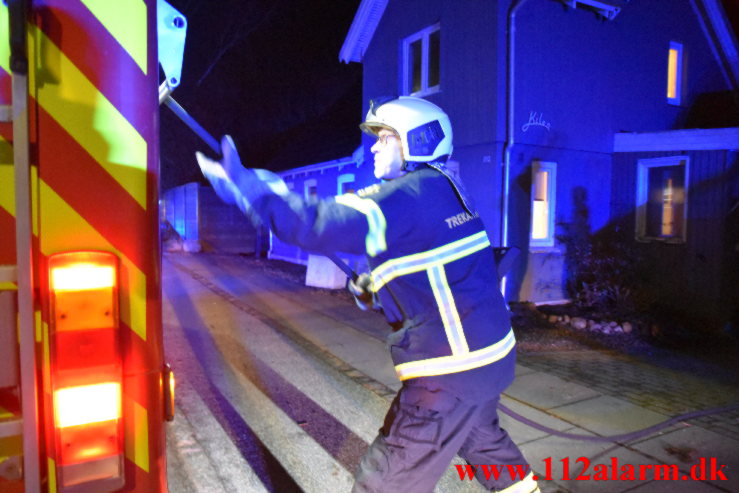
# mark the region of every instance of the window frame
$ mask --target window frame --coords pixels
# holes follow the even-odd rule
[[[670,41],[668,51],[666,87],[666,91],[667,103],[671,105],[680,106],[684,98],[684,79],[685,57],[683,44],[676,41]],[[671,70],[672,64],[670,61],[672,49],[677,52],[674,69],[674,74]],[[674,76],[674,96],[670,97],[671,83]]]
[[[304,180],[303,185],[303,194],[305,199],[307,200],[311,197],[310,190],[311,186],[316,188],[316,192],[315,196],[318,197],[318,181],[312,178]]]
[[[401,94],[421,97],[440,92],[441,88],[441,41],[439,37],[439,84],[429,87],[429,41],[431,34],[438,31],[440,37],[440,23],[436,23],[421,30],[409,36],[402,40],[402,85]],[[410,73],[410,48],[412,44],[421,39],[421,89],[412,93],[412,77]]]
[[[556,176],[557,166],[557,162],[551,161],[546,161],[537,160],[532,161],[530,206],[531,216],[530,224],[529,241],[530,248],[553,248],[555,245],[555,235],[556,187],[557,181]],[[547,234],[545,238],[533,238],[535,218],[534,211],[534,203],[536,199],[536,176],[538,171],[544,171],[548,173],[547,186],[546,190],[547,196],[547,210],[548,214],[547,223]]]
[[[343,185],[346,183],[356,183],[355,176],[353,173],[343,173],[338,176],[337,181],[337,195],[341,195],[345,193],[343,190]]]
[[[686,155],[639,159],[637,163],[637,177],[635,235],[636,241],[645,242],[685,243],[687,239],[689,200],[689,164],[690,158]],[[647,207],[649,196],[649,171],[654,168],[682,165],[684,175],[684,199],[682,223],[682,234],[678,236],[651,236],[647,234]]]

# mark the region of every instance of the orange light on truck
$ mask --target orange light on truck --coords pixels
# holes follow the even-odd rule
[[[87,262],[79,262],[64,266],[55,267],[52,271],[52,288],[56,291],[76,291],[106,288],[111,288],[115,286],[115,270],[112,266],[99,265]]]
[[[121,390],[119,382],[105,383],[64,388],[54,391],[54,406],[56,413],[56,427],[63,428],[117,419],[121,417]]]
[[[169,364],[165,364],[163,369],[162,382],[161,380],[164,402],[164,419],[170,422],[174,420],[175,406],[175,376]]]

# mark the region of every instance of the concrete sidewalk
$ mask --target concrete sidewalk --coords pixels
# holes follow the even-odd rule
[[[658,367],[621,354],[597,350],[520,354],[515,383],[505,392],[501,402],[515,412],[557,431],[583,435],[607,436],[628,433],[660,423],[683,413],[739,403],[739,388],[678,371]],[[500,420],[521,448],[540,478],[552,478],[539,481],[543,492],[567,491],[572,492],[663,492],[686,491],[694,492],[739,491],[739,410],[686,422],[681,422],[652,435],[624,444],[582,441],[562,438],[531,428],[502,413]],[[337,325],[302,335],[323,349],[357,369],[355,377],[389,400],[399,387],[386,347],[377,330],[368,331],[367,327],[381,322],[338,299],[330,302],[331,308],[324,307],[315,292],[306,292],[301,295],[307,305],[333,311]],[[697,465],[695,472],[700,474],[702,462],[706,465],[705,480],[689,480],[692,466]],[[715,472],[711,477],[711,464],[725,466],[719,470],[727,479]],[[657,480],[675,475],[679,480]],[[580,474],[590,479],[577,479]]]

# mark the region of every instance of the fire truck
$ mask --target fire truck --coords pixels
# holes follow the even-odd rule
[[[165,423],[173,415],[173,377],[163,358],[161,310],[159,215],[159,141],[160,56],[164,48],[184,43],[185,19],[161,0],[0,0],[0,492],[166,492]],[[165,93],[178,83],[182,51],[162,63]]]

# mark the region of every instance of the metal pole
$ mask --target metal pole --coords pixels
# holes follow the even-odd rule
[[[194,132],[218,155],[220,156],[221,152],[220,146],[217,140],[204,129],[193,117],[188,114],[186,110],[175,101],[169,93],[169,89],[163,92],[160,86],[160,103],[162,102],[173,111],[175,115],[179,118]]]
[[[217,140],[212,136],[171,97],[171,90],[164,81],[160,87],[159,94],[160,105],[162,102],[168,107],[219,156],[221,152],[220,146]],[[335,253],[326,253],[325,256],[339,267],[351,280],[357,280],[357,274],[344,262]]]
[[[515,130],[514,126],[515,116],[515,49],[516,13],[528,0],[516,0],[509,8],[507,20],[507,49],[506,66],[507,70],[506,99],[506,141],[504,145],[502,179],[503,183],[502,190],[501,247],[505,248],[509,246],[510,185],[510,174],[512,149],[515,143]],[[504,298],[506,295],[508,277],[502,277],[501,288]]]
[[[20,337],[20,361],[21,399],[23,423],[23,471],[26,493],[40,493],[39,434],[36,342],[35,337],[33,283],[32,219],[31,185],[29,155],[28,118],[27,104],[28,90],[28,75],[15,73],[12,77],[13,109],[13,141],[15,185],[17,272],[19,333]]]
[[[11,51],[13,144],[15,185],[16,257],[17,269],[20,379],[23,426],[23,473],[26,493],[37,493],[41,491],[39,448],[38,386],[34,312],[31,176],[29,153],[27,38],[26,30],[27,16],[29,4],[27,0],[11,0],[7,3],[9,18],[9,37]]]

